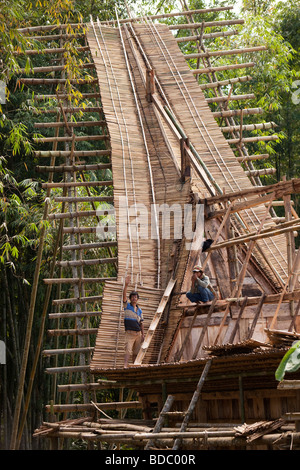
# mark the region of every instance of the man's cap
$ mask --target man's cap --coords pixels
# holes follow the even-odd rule
[[[195,267],[194,265],[193,272],[198,272],[203,271],[203,269],[201,265],[196,265]]]

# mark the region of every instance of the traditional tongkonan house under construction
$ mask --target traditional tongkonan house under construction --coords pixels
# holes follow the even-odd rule
[[[47,333],[52,345],[50,349],[43,349],[45,372],[53,381],[53,400],[45,406],[45,420],[33,435],[37,438],[49,440],[52,449],[62,448],[67,439],[85,441],[88,448],[173,449],[290,449],[293,434],[293,448],[299,448],[299,384],[297,372],[279,383],[275,378],[275,372],[287,350],[300,338],[299,323],[300,290],[298,276],[300,253],[294,248],[300,222],[290,196],[300,192],[300,180],[286,180],[263,186],[260,176],[274,173],[275,169],[261,165],[268,155],[248,152],[248,143],[276,140],[274,123],[256,123],[261,109],[254,106],[255,98],[252,94],[237,95],[234,88],[242,82],[251,82],[251,68],[256,67],[256,57],[266,49],[264,45],[243,49],[230,49],[230,40],[244,20],[229,20],[223,15],[231,6],[138,18],[131,17],[104,22],[93,16],[88,24],[44,26],[20,30],[23,34],[44,44],[43,50],[28,50],[34,64],[34,54],[47,54],[47,66],[33,68],[31,76],[22,73],[21,83],[33,90],[42,110],[35,125],[40,135],[36,140],[37,171],[48,175],[45,217],[57,231],[57,253],[45,282],[48,290]],[[125,280],[130,275],[128,291],[137,290],[144,319],[145,339],[135,361],[124,369],[124,316],[122,296]],[[192,303],[186,298],[195,264],[201,266],[213,285],[214,299],[206,303]],[[66,41],[73,35],[77,42],[72,52],[82,78],[76,78],[73,70],[65,66]],[[226,49],[216,50],[214,39],[226,36]],[[171,26],[160,21],[180,15],[182,22]],[[184,44],[193,43],[195,53],[184,54]],[[284,217],[277,217],[277,205],[284,206]],[[220,16],[213,21],[205,19],[212,11]],[[237,78],[223,78],[235,69]]]

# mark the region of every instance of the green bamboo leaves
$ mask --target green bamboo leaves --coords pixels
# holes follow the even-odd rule
[[[284,356],[277,369],[275,373],[275,377],[277,381],[282,381],[284,377],[286,372],[293,372],[297,371],[300,367],[300,341],[298,341],[293,344],[293,345],[287,352]]]

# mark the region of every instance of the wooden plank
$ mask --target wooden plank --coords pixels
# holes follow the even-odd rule
[[[134,365],[141,365],[143,358],[144,358],[152,340],[155,332],[157,328],[162,315],[169,300],[176,282],[176,279],[170,279],[170,280],[165,290],[161,300],[155,313],[152,320],[147,332],[145,339],[141,346],[140,350],[135,360]]]

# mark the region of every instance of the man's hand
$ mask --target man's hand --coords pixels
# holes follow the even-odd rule
[[[128,286],[130,282],[130,276],[128,275],[125,279],[125,286]]]

